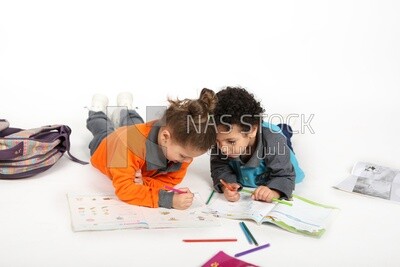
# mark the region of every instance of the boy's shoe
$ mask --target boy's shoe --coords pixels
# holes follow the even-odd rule
[[[105,113],[106,115],[106,111],[108,104],[109,100],[108,100],[107,96],[100,94],[95,94],[94,96],[93,94],[92,100],[91,107],[88,109],[95,112],[99,112],[101,111]]]
[[[124,110],[131,110],[133,107],[133,96],[131,93],[127,92],[123,92],[117,95],[117,106],[113,112],[111,116],[111,119],[114,124],[114,125],[116,128],[120,126],[121,120],[121,111]]]

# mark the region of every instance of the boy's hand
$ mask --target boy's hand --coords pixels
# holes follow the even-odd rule
[[[268,202],[272,202],[272,199],[275,198],[280,198],[280,193],[274,190],[273,190],[266,186],[260,186],[253,192],[252,197],[255,200]]]
[[[240,195],[238,191],[238,190],[240,187],[240,185],[236,183],[230,183],[229,186],[235,190],[230,190],[224,186],[223,187],[223,192],[225,197],[228,201],[235,202],[239,200],[240,199]]]
[[[188,208],[192,205],[193,201],[194,195],[188,188],[179,188],[179,190],[186,192],[181,194],[177,193],[174,193],[173,198],[172,208],[180,210],[183,210]]]

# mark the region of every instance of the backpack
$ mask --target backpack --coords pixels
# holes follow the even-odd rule
[[[63,155],[66,151],[72,161],[82,164],[88,164],[88,162],[82,161],[71,155],[70,151],[70,142],[69,138],[72,130],[66,125],[50,125],[37,128],[29,129],[10,128],[8,120],[0,120],[0,179],[12,179],[27,178],[45,171],[52,167]]]

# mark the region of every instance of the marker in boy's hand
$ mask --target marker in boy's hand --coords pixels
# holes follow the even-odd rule
[[[220,181],[224,187],[231,191],[236,191],[234,187],[227,183],[222,179],[220,179]]]
[[[235,183],[227,183],[222,179],[220,179],[220,181],[223,186],[223,190],[225,198],[229,201],[234,202],[239,200],[240,199],[240,195],[238,190],[241,186],[239,184]]]
[[[172,203],[172,208],[182,210],[184,210],[188,208],[192,205],[194,197],[194,194],[188,189],[190,188],[179,188],[179,190],[185,192],[183,193],[174,193]]]

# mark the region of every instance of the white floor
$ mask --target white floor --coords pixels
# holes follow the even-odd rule
[[[145,116],[147,106],[164,106],[168,97],[195,98],[204,86],[217,91],[226,85],[240,85],[253,92],[266,108],[266,119],[278,120],[276,114],[296,114],[295,128],[301,132],[293,138],[294,149],[306,174],[305,181],[297,186],[296,193],[320,202],[340,207],[340,212],[321,239],[314,239],[289,233],[269,225],[257,226],[251,224],[253,234],[263,243],[270,242],[271,248],[244,256],[243,260],[263,266],[398,266],[400,262],[398,250],[400,243],[400,204],[343,192],[331,188],[349,175],[355,161],[367,161],[399,169],[399,124],[398,93],[400,86],[400,4],[394,1],[247,1],[204,1],[194,4],[187,1],[149,1],[145,3],[84,1],[28,1],[0,1],[0,118],[8,119],[14,127],[28,128],[49,124],[68,124],[72,129],[72,153],[82,159],[89,160],[88,144],[91,137],[85,126],[87,111],[84,107],[90,104],[91,96],[97,92],[107,94],[112,105],[119,91],[130,91],[134,93],[139,112]],[[134,230],[74,233],[71,229],[66,192],[112,191],[111,183],[92,167],[75,164],[65,157],[47,172],[30,179],[10,181],[0,180],[0,266],[199,266],[220,250],[232,255],[247,247],[236,221],[223,220],[223,226],[209,229]],[[193,162],[184,183],[207,199],[211,184],[208,157],[204,155]],[[237,244],[185,244],[182,238],[211,237],[224,237],[228,235],[240,238]]]

